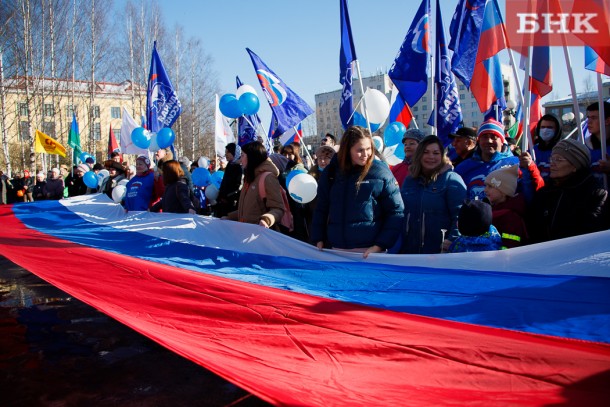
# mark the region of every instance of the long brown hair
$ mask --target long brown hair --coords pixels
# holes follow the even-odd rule
[[[409,167],[409,173],[413,178],[417,178],[421,177],[426,182],[435,182],[443,168],[450,162],[445,153],[445,149],[440,139],[437,136],[431,135],[426,137],[419,143],[415,152],[412,158],[412,163]],[[437,144],[439,147],[441,154],[441,162],[433,171],[430,175],[426,176],[423,172],[422,164],[421,163],[426,146]]]
[[[253,141],[242,146],[241,152],[247,156],[247,166],[243,169],[244,175],[244,180],[249,183],[253,182],[255,178],[255,171],[258,166],[268,159],[268,155],[267,151],[262,143],[258,141]]]
[[[374,143],[369,130],[359,126],[350,126],[345,132],[342,137],[338,154],[338,162],[340,170],[344,172],[348,172],[354,168],[362,168],[358,181],[358,186],[368,173],[372,165],[374,158]],[[366,163],[363,167],[356,166],[352,163],[350,150],[357,143],[365,139],[369,139],[373,150],[371,155]]]
[[[163,181],[164,185],[169,185],[177,182],[180,178],[184,176],[184,173],[179,162],[175,160],[170,160],[163,163]]]
[[[289,144],[282,147],[281,152],[282,155],[290,154],[294,154],[295,157],[293,161],[294,161],[298,164],[302,164],[303,162],[302,158],[301,158],[299,150],[293,145]]]

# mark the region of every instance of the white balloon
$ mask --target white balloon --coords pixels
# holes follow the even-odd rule
[[[371,123],[376,123],[383,124],[387,118],[389,114],[390,110],[390,104],[388,99],[385,94],[378,90],[369,88],[364,92],[364,101],[368,118]]]
[[[96,176],[98,180],[98,186],[101,186],[104,181],[108,176],[109,178],[109,171],[105,169],[101,170],[96,174]]]
[[[249,85],[243,85],[239,87],[236,92],[236,98],[239,99],[242,94],[246,93],[250,93],[257,94],[255,88]]]
[[[219,193],[219,189],[213,184],[211,184],[205,188],[205,195],[207,199],[211,202],[211,201],[215,201],[218,197]]]
[[[306,173],[301,173],[294,176],[291,180],[288,186],[288,189],[290,197],[297,202],[302,203],[308,203],[312,201],[316,196],[317,192],[317,183],[314,177]]]
[[[112,198],[114,202],[119,203],[121,202],[124,197],[126,193],[126,189],[125,185],[117,185],[112,191]]]
[[[209,166],[209,160],[207,157],[203,157],[203,156],[198,159],[198,167],[201,168],[206,168],[206,170]]]
[[[148,150],[154,152],[158,151],[160,148],[157,142],[157,133],[153,132],[150,132],[150,144]]]
[[[128,184],[129,180],[127,179],[122,179],[122,180],[118,182],[117,186],[121,185],[125,185],[126,186]]]
[[[375,147],[375,149],[380,152],[383,151],[383,146],[384,148],[382,137],[378,136],[374,136],[372,137]]]

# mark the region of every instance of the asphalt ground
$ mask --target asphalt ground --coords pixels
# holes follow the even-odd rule
[[[168,350],[111,318],[65,293],[0,255],[0,405],[5,407],[18,406],[30,407],[99,406],[143,407],[154,406],[225,406],[248,407],[270,406],[269,404],[198,365]]]

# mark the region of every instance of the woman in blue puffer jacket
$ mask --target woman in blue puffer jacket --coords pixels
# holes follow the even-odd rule
[[[362,252],[365,259],[371,253],[384,252],[395,244],[402,228],[404,208],[398,185],[389,168],[383,163],[374,159],[373,141],[368,130],[358,126],[352,126],[347,129],[342,138],[339,150],[320,178],[317,197],[318,201],[312,223],[311,240],[320,250],[325,246],[337,249]]]
[[[413,158],[409,174],[402,185],[401,192],[405,207],[405,226],[402,244],[401,253],[417,254],[422,253],[440,253],[442,248],[447,249],[453,240],[458,237],[457,220],[460,208],[466,195],[466,187],[460,175],[454,172],[449,160],[445,154],[443,144],[437,136],[429,136],[423,139],[418,146]]]

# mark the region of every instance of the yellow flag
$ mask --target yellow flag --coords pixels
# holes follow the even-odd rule
[[[65,147],[60,144],[55,140],[47,135],[36,129],[35,148],[36,153],[58,154],[66,158],[66,151]]]

